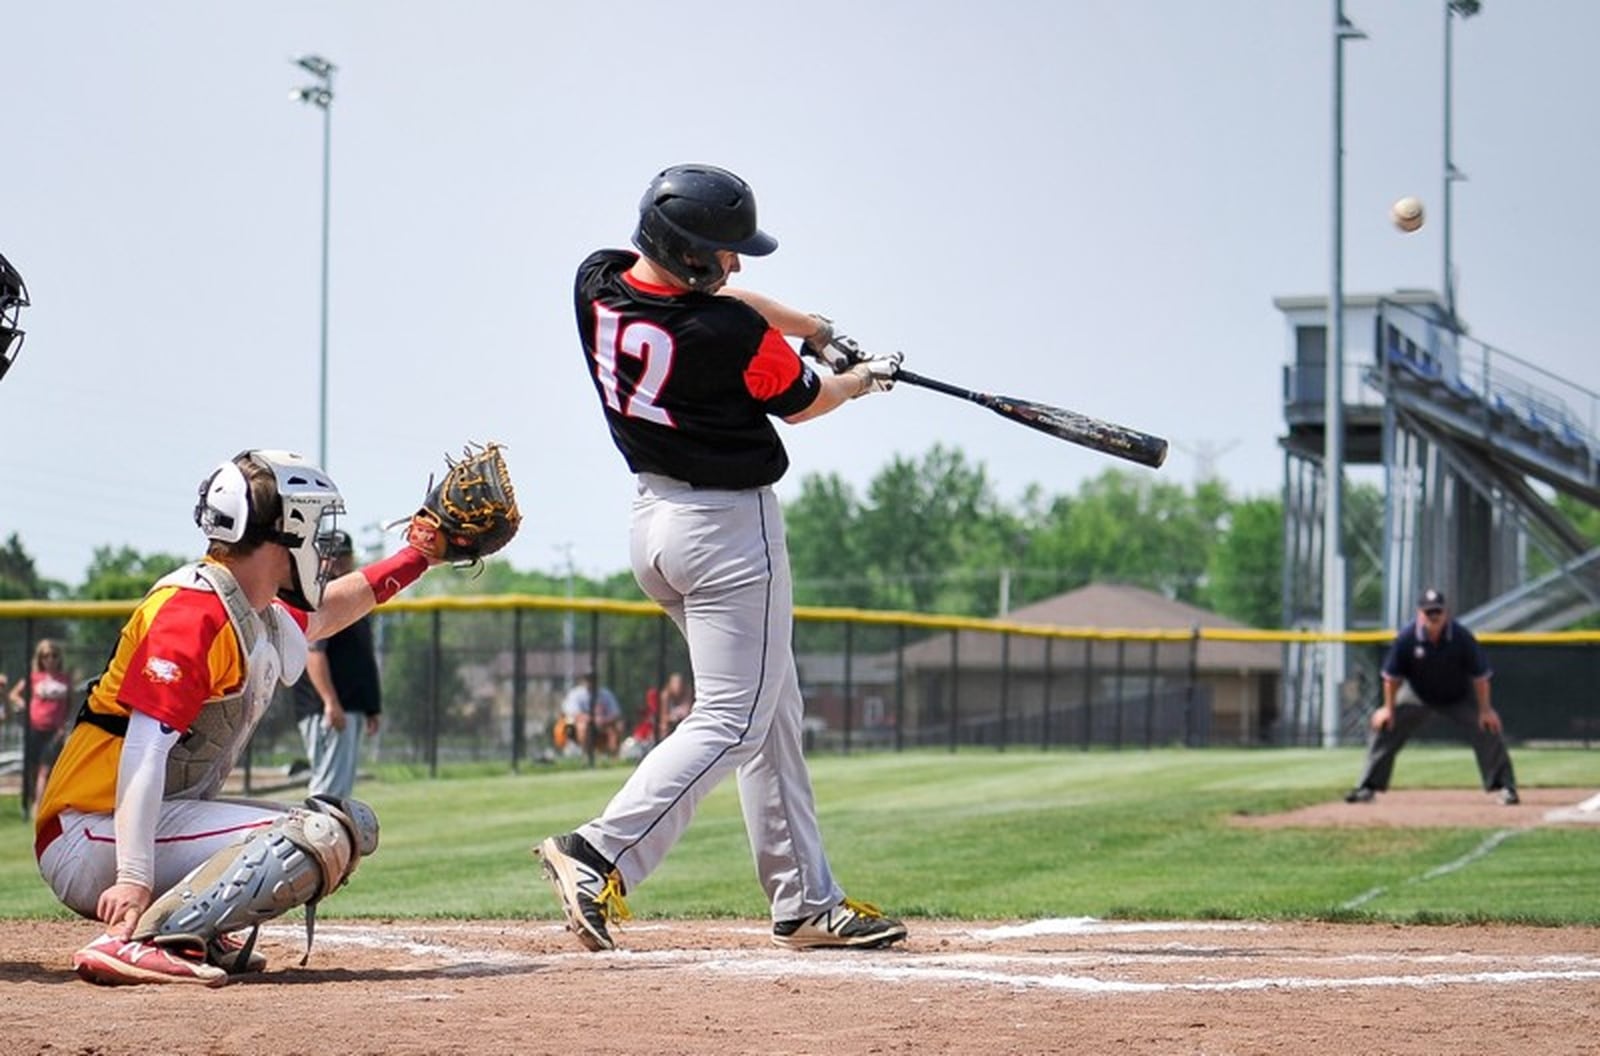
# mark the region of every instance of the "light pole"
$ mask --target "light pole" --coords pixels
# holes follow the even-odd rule
[[[325,472],[328,468],[327,442],[328,318],[330,189],[331,175],[331,110],[333,99],[333,76],[337,68],[322,56],[305,55],[292,62],[319,79],[319,84],[297,88],[291,92],[290,98],[318,107],[323,115],[322,229],[321,234],[321,292],[319,378],[319,465]]]
[[[1343,309],[1343,47],[1347,40],[1365,39],[1366,35],[1344,17],[1342,0],[1333,0],[1333,39],[1331,288],[1328,307],[1325,398],[1325,414],[1323,562],[1323,628],[1330,635],[1342,632],[1347,621],[1344,559],[1342,542],[1343,404],[1342,377],[1344,344]],[[1343,642],[1330,639],[1326,644],[1322,691],[1322,735],[1324,748],[1337,746],[1340,726],[1340,708],[1345,656]]]
[[[1452,253],[1452,208],[1453,184],[1467,177],[1454,165],[1452,151],[1452,28],[1453,16],[1458,16],[1464,20],[1480,12],[1481,0],[1446,0],[1444,33],[1443,138],[1443,206],[1442,210],[1443,282],[1449,326],[1453,334],[1459,330],[1456,313],[1455,280]]]

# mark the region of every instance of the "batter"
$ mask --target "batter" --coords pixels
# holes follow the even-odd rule
[[[802,745],[802,701],[792,649],[792,591],[781,509],[771,488],[789,464],[771,417],[797,423],[818,417],[863,394],[890,390],[901,357],[839,356],[828,321],[725,284],[745,255],[769,255],[778,243],[757,227],[754,194],[742,178],[713,166],[685,165],[660,172],[643,196],[633,252],[606,249],[590,255],[578,269],[574,304],[585,359],[614,441],[638,481],[631,533],[631,563],[639,586],[665,609],[689,641],[695,705],[677,729],[646,756],[600,817],[568,834],[544,840],[537,850],[576,936],[592,951],[615,948],[607,924],[628,915],[623,897],[653,872],[684,831],[703,797],[734,772],[759,878],[771,906],[774,942],[785,947],[880,947],[905,939],[906,927],[869,904],[845,897],[824,852]],[[805,338],[807,350],[837,370],[822,375],[799,357],[784,335]]]

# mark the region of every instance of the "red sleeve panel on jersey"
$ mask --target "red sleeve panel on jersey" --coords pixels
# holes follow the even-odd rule
[[[208,592],[179,589],[155,614],[146,634],[133,653],[117,697],[119,702],[153,717],[179,731],[187,731],[207,700],[215,696],[210,658],[214,640],[229,624],[220,599]]]
[[[765,405],[769,412],[780,416],[793,414],[805,409],[814,401],[820,388],[820,381],[808,365],[803,361],[777,329],[768,328],[755,355],[750,361],[744,372],[745,385],[751,396]]]

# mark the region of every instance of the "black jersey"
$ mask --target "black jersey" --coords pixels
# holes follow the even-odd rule
[[[1383,664],[1383,674],[1392,679],[1404,679],[1424,705],[1446,706],[1470,695],[1474,680],[1489,677],[1492,673],[1485,654],[1475,637],[1464,625],[1447,619],[1438,642],[1431,641],[1415,619],[1398,633]]]
[[[820,392],[820,378],[755,310],[734,298],[642,284],[626,275],[638,256],[622,250],[603,250],[590,255],[579,267],[575,289],[577,324],[589,371],[601,400],[613,440],[633,472],[663,474],[702,487],[744,489],[775,483],[789,467],[787,455],[770,416],[790,416],[810,406]]]
[[[328,638],[312,643],[310,649],[325,652],[334,689],[343,709],[348,712],[376,715],[381,713],[381,681],[374,650],[374,640],[371,616],[364,616]],[[297,719],[321,715],[324,709],[320,694],[308,674],[303,674],[294,687],[294,710]]]

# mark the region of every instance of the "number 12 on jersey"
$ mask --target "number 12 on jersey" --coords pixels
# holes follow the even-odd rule
[[[657,325],[646,321],[633,321],[623,325],[622,315],[597,303],[594,307],[596,321],[594,339],[595,372],[607,406],[618,413],[671,427],[675,425],[671,414],[656,402],[670,374],[675,350],[672,335]],[[629,393],[617,373],[618,355],[640,360],[642,372]]]

